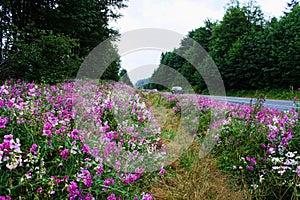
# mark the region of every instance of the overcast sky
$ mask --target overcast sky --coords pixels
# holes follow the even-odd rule
[[[146,28],[157,28],[170,30],[186,36],[188,32],[201,26],[203,26],[204,19],[222,20],[227,2],[229,0],[129,0],[127,3],[128,7],[122,10],[123,17],[119,19],[116,23],[112,23],[111,26],[119,30],[121,34],[137,29]],[[147,50],[139,49],[138,51],[132,52],[125,55],[121,55],[122,65],[123,68],[127,69],[129,76],[133,83],[142,78],[150,77],[155,67],[158,66],[162,51],[158,50]],[[280,17],[285,9],[287,0],[257,0],[258,5],[260,5],[266,17],[271,16]],[[242,0],[239,2],[248,2]]]

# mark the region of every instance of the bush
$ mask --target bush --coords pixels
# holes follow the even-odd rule
[[[21,40],[17,41],[16,47],[17,51],[9,54],[10,63],[15,72],[18,77],[30,82],[32,81],[52,84],[57,83],[69,78],[75,77],[80,64],[80,60],[74,52],[79,46],[78,41],[67,36],[61,34],[57,34],[42,32],[39,37],[34,39],[30,42]]]

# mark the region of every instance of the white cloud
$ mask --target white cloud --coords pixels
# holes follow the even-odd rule
[[[163,0],[165,1],[157,0],[130,0],[129,3],[128,8],[125,9],[123,13],[124,17],[119,20],[118,21],[116,26],[119,26],[121,32],[129,31],[129,30],[141,28],[163,28],[173,30],[185,35],[187,34],[187,32],[198,27],[202,26],[205,19],[209,18],[214,19],[220,19],[222,15],[224,9],[223,8],[225,4],[220,1],[221,3],[216,4],[212,4],[208,1],[186,0]]]
[[[179,33],[185,35],[190,31],[203,25],[205,20],[209,18],[213,20],[222,20],[224,13],[224,8],[228,0],[150,0],[128,0],[128,8],[123,9],[121,12],[124,16],[115,23],[112,23],[112,26],[118,29],[122,33],[136,29],[145,28],[159,28],[171,30]],[[154,66],[158,65],[161,52],[159,51],[154,52],[144,51],[140,51],[137,53],[133,53],[122,57],[122,66],[128,70],[130,77],[130,71],[141,66],[149,65]],[[266,16],[274,16],[279,17],[284,11],[286,3],[285,1],[271,0],[256,0],[261,7]],[[147,78],[146,75],[141,74],[141,78]],[[242,3],[248,0],[241,0]],[[136,72],[134,79],[137,79]]]

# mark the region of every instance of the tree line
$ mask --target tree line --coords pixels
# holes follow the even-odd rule
[[[145,87],[150,88],[164,89],[163,85],[153,83],[163,79],[168,79],[174,85],[178,85],[177,77],[170,77],[167,73],[167,68],[172,68],[186,78],[196,92],[200,93],[207,90],[206,84],[203,78],[197,70],[197,66],[192,65],[186,58],[190,60],[200,60],[198,68],[200,70],[205,67],[204,57],[199,58],[203,52],[195,51],[195,43],[199,43],[213,60],[218,68],[225,85],[226,90],[230,90],[235,91],[240,90],[275,89],[287,89],[292,87],[296,88],[300,87],[300,10],[299,1],[293,0],[287,4],[286,10],[279,19],[275,17],[267,20],[260,7],[256,2],[252,0],[243,5],[237,0],[231,0],[226,7],[225,13],[221,21],[206,20],[205,25],[189,32],[187,36],[181,41],[180,47],[175,49],[171,52],[162,53],[160,62],[160,66],[156,69],[151,78],[151,83]]]
[[[101,42],[110,37],[118,35],[117,31],[109,27],[110,20],[116,20],[121,16],[119,10],[126,7],[125,0],[17,0],[2,0],[0,3],[0,36],[1,40],[0,47],[0,80],[5,80],[11,78],[19,78],[23,80],[50,83],[59,82],[69,78],[74,78],[81,63],[88,53]],[[117,60],[111,64],[102,77],[104,79],[118,80],[119,76],[120,62]]]

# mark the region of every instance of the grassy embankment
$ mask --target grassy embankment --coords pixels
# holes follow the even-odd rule
[[[155,182],[149,180],[149,185],[147,188],[152,195],[157,199],[209,199],[227,199],[250,199],[249,194],[247,194],[246,190],[237,189],[238,187],[230,176],[223,173],[217,168],[217,159],[210,155],[204,156],[206,157],[201,156],[201,142],[198,140],[194,140],[193,143],[184,150],[177,159],[173,160],[171,164],[167,166],[165,175],[161,178],[157,178]],[[173,152],[183,150],[178,142],[172,142],[175,137],[179,135],[180,132],[179,127],[180,119],[167,104],[163,99],[161,95],[157,93],[147,93],[147,96],[144,95],[144,99],[151,108],[153,113],[159,124],[162,130],[162,135],[163,139],[167,145],[167,149]],[[153,176],[148,178],[153,180]],[[204,132],[200,134],[206,134]]]

